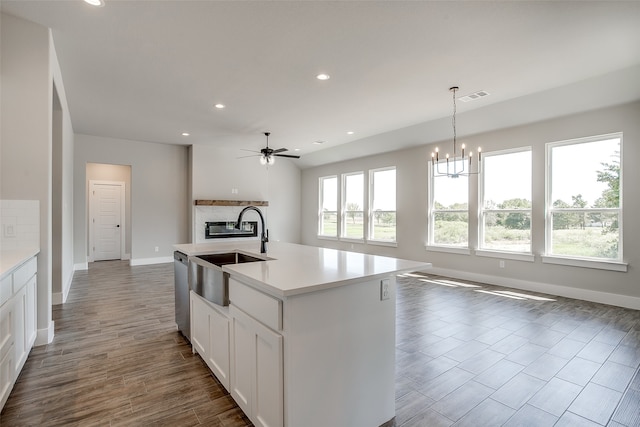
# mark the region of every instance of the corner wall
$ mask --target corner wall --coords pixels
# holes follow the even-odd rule
[[[428,179],[427,164],[434,145],[430,145],[306,169],[302,172],[302,243],[429,262],[433,263],[435,271],[455,277],[624,306],[640,309],[640,268],[640,222],[636,220],[640,207],[640,193],[636,188],[640,178],[640,169],[634,166],[640,155],[640,101],[618,106],[462,138],[458,141],[472,147],[481,146],[484,152],[527,146],[532,146],[533,176],[533,215],[532,246],[536,258],[535,262],[506,260],[506,268],[500,269],[498,259],[466,255],[426,251],[427,233]],[[623,208],[624,224],[623,247],[624,261],[630,265],[627,273],[558,265],[544,264],[539,260],[545,246],[544,215],[545,143],[623,131]],[[360,244],[347,243],[317,238],[318,177],[393,165],[397,166],[397,248]],[[478,199],[470,196],[470,224],[477,224]],[[477,194],[477,176],[470,180],[470,195]],[[399,131],[384,135],[391,142],[403,134]],[[470,230],[470,245],[477,244],[477,232]],[[440,146],[452,143],[444,140]]]

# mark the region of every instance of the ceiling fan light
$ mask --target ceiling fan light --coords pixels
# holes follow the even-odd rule
[[[264,166],[267,165],[273,165],[275,162],[275,157],[272,155],[267,155],[269,156],[262,155],[264,156],[260,156],[260,164]]]

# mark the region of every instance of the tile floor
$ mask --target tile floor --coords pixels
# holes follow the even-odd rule
[[[398,278],[397,300],[396,417],[393,423],[396,427],[481,426],[640,426],[640,311],[413,273]],[[12,393],[0,415],[0,426],[121,426],[171,425],[247,426],[252,425],[179,334],[173,321],[173,264],[131,267],[125,262],[92,263],[88,272],[76,272],[67,304],[55,307],[56,337],[51,344],[34,348]]]
[[[397,302],[396,425],[402,427],[427,426],[640,426],[640,311],[422,274],[410,274],[398,279]]]

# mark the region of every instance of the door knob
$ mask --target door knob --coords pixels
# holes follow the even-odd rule
[[[119,224],[115,226],[118,228],[121,226]]]

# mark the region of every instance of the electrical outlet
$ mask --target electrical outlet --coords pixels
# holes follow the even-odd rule
[[[382,279],[380,283],[380,299],[383,300],[388,300],[390,297],[390,292],[389,285],[390,287],[389,279]]]
[[[231,191],[232,194],[238,194],[239,192],[237,188],[232,188]]]
[[[500,260],[499,263],[499,267],[501,268],[505,268],[505,262],[504,260]]]
[[[159,248],[157,245],[155,248],[155,252],[159,252]]]

